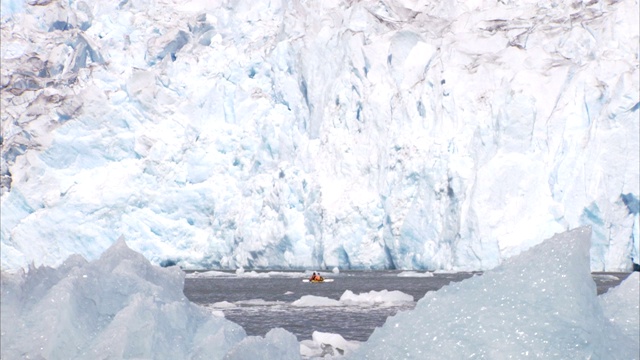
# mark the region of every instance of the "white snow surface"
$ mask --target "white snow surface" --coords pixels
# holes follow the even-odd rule
[[[413,0],[313,1],[204,1],[142,0],[111,2],[2,0],[0,89],[2,130],[0,251],[2,270],[12,270],[34,265],[59,265],[74,252],[94,261],[124,233],[131,247],[156,264],[175,264],[194,269],[274,268],[453,270],[489,269],[554,234],[581,225],[592,225],[591,270],[630,270],[632,256],[638,263],[639,155],[639,1],[440,1]]]

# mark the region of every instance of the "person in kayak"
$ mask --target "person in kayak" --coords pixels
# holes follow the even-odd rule
[[[309,280],[312,281],[322,281],[324,280],[323,277],[320,276],[320,273],[317,273],[316,275],[315,271],[312,276],[311,276]]]

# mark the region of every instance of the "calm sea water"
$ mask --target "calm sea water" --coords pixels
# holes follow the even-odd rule
[[[258,335],[263,336],[272,328],[281,327],[296,335],[299,341],[311,338],[313,331],[336,333],[342,335],[346,340],[366,341],[375,328],[383,325],[388,317],[400,311],[412,309],[417,301],[430,291],[435,291],[452,282],[457,282],[472,277],[474,273],[436,274],[432,277],[398,277],[398,271],[378,271],[372,272],[355,271],[336,274],[324,273],[324,277],[336,279],[330,283],[303,283],[300,278],[288,277],[244,278],[240,277],[186,278],[184,292],[191,301],[210,308],[223,311],[226,318],[243,326],[248,335]],[[393,306],[350,306],[314,308],[290,306],[292,302],[306,295],[320,296],[338,300],[347,289],[356,294],[385,290],[398,290],[414,297],[414,303],[403,303]],[[598,294],[604,293],[611,287],[617,286],[628,274],[624,273],[594,273],[593,277],[597,285]],[[226,302],[236,305],[231,308],[216,307],[212,304]]]

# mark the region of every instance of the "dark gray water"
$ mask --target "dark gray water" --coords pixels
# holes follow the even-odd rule
[[[398,277],[398,271],[383,271],[369,272],[342,272],[337,275],[327,273],[322,275],[336,280],[330,283],[302,283],[301,278],[276,276],[261,278],[234,277],[194,278],[186,278],[184,293],[192,301],[204,306],[223,311],[226,318],[241,325],[249,335],[258,335],[263,336],[272,328],[281,327],[296,335],[299,340],[311,339],[313,331],[336,333],[342,335],[346,340],[366,341],[375,328],[383,325],[388,317],[400,311],[412,309],[417,301],[430,291],[435,291],[452,282],[457,282],[472,277],[474,273],[436,274],[432,277]],[[413,296],[414,302],[397,304],[392,306],[350,306],[313,308],[307,307],[295,307],[290,304],[305,295],[313,295],[338,300],[346,290],[351,290],[355,294],[386,290],[397,290]],[[593,277],[597,285],[598,294],[604,293],[610,288],[618,285],[629,274],[625,273],[594,273]],[[217,308],[211,305],[225,301],[234,304],[233,308]]]

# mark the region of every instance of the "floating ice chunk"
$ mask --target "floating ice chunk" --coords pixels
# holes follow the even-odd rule
[[[313,295],[305,295],[300,298],[292,303],[292,306],[299,307],[333,307],[342,306],[341,302],[337,300]]]
[[[434,271],[434,274],[455,274],[460,272],[460,271],[456,269],[452,270],[443,269],[439,269]]]
[[[255,271],[251,271],[249,272],[244,272],[240,274],[238,274],[238,277],[255,278],[267,278],[271,276],[267,273],[259,273]]]
[[[397,290],[390,291],[386,290],[378,291],[371,291],[368,293],[354,294],[351,290],[346,290],[340,298],[340,302],[346,305],[397,305],[397,303],[413,302],[414,300],[413,296],[409,295]]]
[[[312,335],[312,340],[304,340],[300,342],[300,354],[306,358],[320,358],[330,356],[338,357],[341,355],[347,355],[359,347],[360,342],[356,341],[346,341],[341,335],[337,334],[314,331]]]
[[[130,250],[121,238],[96,261],[88,263],[78,256],[71,257],[57,269],[45,267],[33,268],[28,273],[20,272],[13,274],[2,273],[1,321],[2,335],[1,357],[9,359],[18,358],[150,358],[221,358],[236,344],[246,337],[244,329],[226,319],[214,316],[206,310],[188,301],[183,293],[184,273],[177,267],[164,268],[153,266],[140,254]]]
[[[338,267],[334,267],[332,270],[332,273],[335,274],[339,274],[340,271]]]
[[[225,316],[223,311],[219,310],[212,310],[211,313],[213,316],[224,318]]]
[[[269,331],[264,338],[257,336],[249,336],[236,345],[225,357],[226,360],[243,360],[247,359],[258,360],[264,359],[265,360],[280,359],[284,360],[293,359],[300,359],[300,346],[295,336],[291,333],[281,328],[276,328]]]
[[[341,296],[339,300],[332,299],[313,295],[306,295],[293,302],[291,306],[302,307],[315,307],[322,306],[326,307],[343,306],[393,306],[399,303],[414,302],[414,297],[397,290],[391,291],[386,290],[378,291],[371,291],[367,293],[355,294],[350,290],[346,290]]]
[[[247,300],[244,300],[238,301],[234,304],[244,306],[269,306],[280,305],[284,303],[280,301],[267,301],[263,299],[251,299]]]
[[[591,277],[589,255],[591,229],[579,228],[555,236],[506,261],[500,266],[479,276],[447,286],[436,292],[427,293],[417,304],[414,310],[400,313],[388,319],[381,328],[377,328],[365,344],[354,354],[354,358],[416,358],[460,359],[473,357],[482,358],[520,358],[526,356],[558,358],[638,358],[638,348],[635,344],[621,346],[620,339],[626,338],[617,321],[607,321],[596,295],[596,287]],[[629,309],[637,312],[637,297],[628,297],[636,303]]]
[[[319,344],[316,343],[312,340],[302,340],[300,343],[300,355],[305,359],[321,357],[322,353],[322,349],[321,349]]]
[[[640,272],[634,272],[617,287],[612,289],[598,298],[603,308],[605,317],[625,334],[629,337],[629,341],[620,340],[616,342],[616,346],[628,346],[631,354],[635,350],[636,356],[640,356],[640,306],[639,302],[640,296]]]
[[[305,273],[303,272],[298,272],[278,271],[270,271],[266,274],[270,277],[287,278],[305,278],[307,277]]]
[[[245,271],[243,267],[238,267],[240,268],[236,269],[236,275],[240,275],[244,274]]]
[[[319,344],[326,344],[331,345],[335,349],[350,350],[355,350],[358,346],[358,342],[350,341],[345,340],[341,335],[338,334],[315,331],[312,334],[312,340]]]
[[[215,308],[222,309],[236,308],[238,306],[228,301],[220,301],[222,302],[218,302],[211,304],[211,307]]]
[[[227,272],[219,271],[210,270],[212,271],[195,272],[191,273],[187,273],[186,276],[188,278],[204,278],[223,277],[229,277],[234,275]]]
[[[401,277],[432,277],[434,276],[432,272],[427,272],[407,271],[403,271],[396,276]]]
[[[593,277],[596,277],[602,280],[603,281],[616,281],[620,280],[617,276],[605,274],[595,274],[597,275],[593,275]]]

